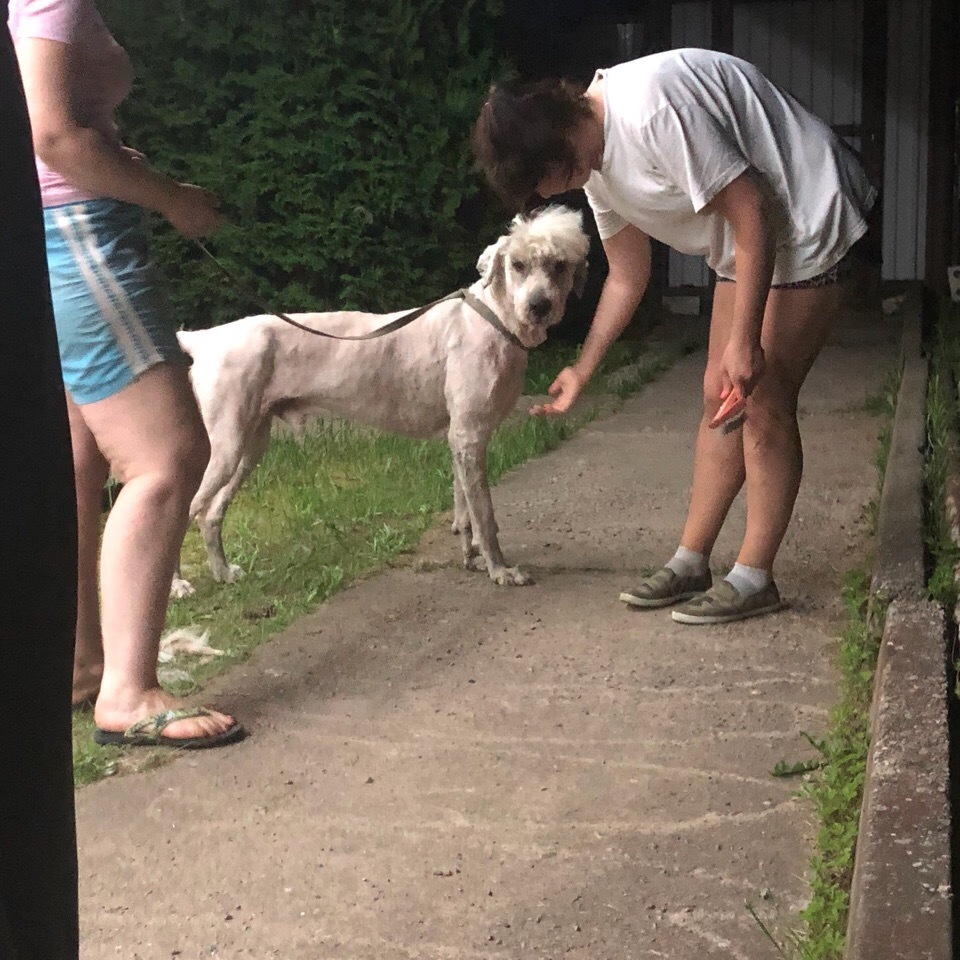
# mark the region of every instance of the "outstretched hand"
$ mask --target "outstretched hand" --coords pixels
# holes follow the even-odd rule
[[[549,395],[555,399],[551,402],[537,405],[530,409],[530,414],[536,416],[554,416],[566,414],[575,402],[584,388],[586,381],[573,367],[567,367],[560,371],[548,390]]]

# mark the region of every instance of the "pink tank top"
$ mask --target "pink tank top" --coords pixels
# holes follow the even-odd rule
[[[71,54],[77,58],[77,89],[73,91],[77,123],[98,130],[112,141],[120,142],[113,112],[131,90],[132,70],[128,57],[109,32],[92,0],[9,0],[8,26],[15,45],[27,38],[51,40],[74,46]],[[49,207],[95,198],[75,187],[37,158],[37,166],[43,205]]]

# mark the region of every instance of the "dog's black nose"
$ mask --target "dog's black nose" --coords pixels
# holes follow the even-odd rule
[[[541,319],[545,317],[550,311],[552,307],[552,300],[544,295],[539,295],[532,297],[529,303],[529,308],[532,314]]]

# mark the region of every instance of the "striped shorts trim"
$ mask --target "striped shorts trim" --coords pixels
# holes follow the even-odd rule
[[[187,364],[189,359],[179,346],[162,277],[149,255],[150,237],[145,211],[135,206],[110,199],[99,199],[44,209],[48,262],[64,384],[77,404],[96,402],[117,393],[150,368],[164,362]]]

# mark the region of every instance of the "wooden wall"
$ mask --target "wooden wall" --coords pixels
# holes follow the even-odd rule
[[[860,149],[860,139],[850,130],[861,123],[863,58],[865,54],[862,34],[863,4],[880,0],[769,0],[765,2],[736,2],[733,9],[733,53],[756,64],[773,80],[837,129],[854,149]],[[924,276],[926,204],[927,133],[930,0],[887,0],[889,28],[883,223],[884,279],[918,279]],[[670,46],[711,47],[711,0],[685,0],[672,6]],[[670,253],[670,286],[706,285],[709,274],[701,259]]]

